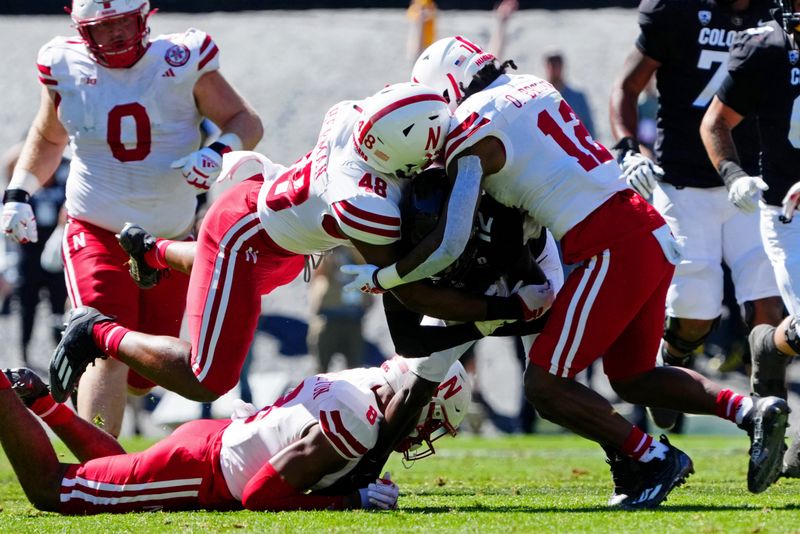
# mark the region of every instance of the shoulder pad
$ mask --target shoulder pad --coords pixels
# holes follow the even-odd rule
[[[341,230],[351,239],[377,245],[385,245],[398,241],[401,237],[401,219],[400,208],[396,203],[373,192],[364,190],[359,188],[358,194],[332,203],[332,214],[336,219]]]
[[[159,36],[173,44],[167,47],[165,58],[171,66],[182,66],[188,63],[195,66],[198,71],[207,72],[219,69],[219,50],[216,44],[209,34],[194,28],[189,28],[185,33]]]
[[[471,111],[468,109],[465,113],[461,114],[457,112],[455,119],[451,123],[451,129],[446,138],[445,145],[445,168],[448,168],[453,156],[458,153],[473,145],[488,135],[491,135],[493,129],[491,119],[479,111]]]
[[[60,67],[65,60],[65,52],[72,50],[85,54],[87,54],[83,40],[79,36],[69,37],[58,36],[52,39],[40,48],[37,57],[37,68],[39,75],[39,81],[43,84],[49,86],[57,85],[59,74],[69,69]]]
[[[369,396],[353,384],[344,380],[335,380],[327,397],[320,404],[319,421],[320,427],[327,438],[337,451],[346,459],[355,459],[364,455],[375,445],[378,435],[378,414],[376,406],[370,401],[371,391]]]
[[[766,50],[772,48],[776,32],[780,32],[777,37],[781,40],[780,45],[782,45],[783,33],[782,29],[776,30],[772,23],[762,26],[754,27],[737,33],[731,46],[728,69],[733,72],[741,69],[748,63],[755,61],[754,66],[762,62],[753,58],[762,56]],[[775,48],[784,48],[779,46]]]

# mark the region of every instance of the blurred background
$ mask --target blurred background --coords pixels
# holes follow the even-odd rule
[[[434,38],[462,34],[496,53],[501,60],[513,58],[521,71],[546,77],[561,90],[599,142],[611,145],[607,106],[611,85],[638,34],[636,0],[506,0],[498,4],[479,0],[347,1],[298,0],[270,1],[155,0],[150,4],[161,11],[151,18],[152,35],[180,32],[195,26],[211,34],[220,49],[222,72],[260,113],[266,132],[257,149],[278,162],[288,164],[306,152],[315,141],[324,112],[338,100],[363,98],[387,84],[406,80],[419,51]],[[394,353],[378,298],[342,295],[338,268],[318,271],[310,285],[300,279],[265,298],[264,313],[242,386],[212,406],[202,406],[158,389],[143,399],[133,400],[123,433],[165,434],[170,426],[201,415],[226,418],[232,398],[241,396],[259,405],[269,403],[304,375],[358,365],[375,365]],[[74,34],[62,0],[33,1],[3,0],[0,4],[0,47],[4,50],[0,83],[0,149],[6,152],[2,178],[7,181],[14,146],[22,140],[38,106],[39,87],[35,64],[37,49],[54,36]],[[0,367],[20,366],[26,358],[29,365],[44,373],[54,344],[54,329],[60,322],[60,309],[47,301],[58,292],[43,283],[31,290],[30,276],[19,249],[0,241]],[[500,338],[480,341],[468,366],[477,384],[476,401],[466,430],[488,436],[502,432],[559,432],[558,427],[539,421],[523,406],[520,355],[515,339]],[[696,359],[699,369],[741,390],[749,389],[742,360],[746,349],[735,307],[725,309],[728,320]],[[642,99],[640,137],[645,142],[655,134],[653,115],[657,96],[652,91]],[[710,418],[688,418],[681,429],[688,432],[735,432],[735,428]],[[615,400],[600,370],[580,378]],[[642,410],[619,403],[617,409],[644,424]],[[34,308],[30,342],[24,332],[23,311]],[[346,346],[331,334],[351,331]],[[345,258],[330,258],[330,263],[350,261]]]

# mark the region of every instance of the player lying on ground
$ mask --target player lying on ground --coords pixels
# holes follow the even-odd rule
[[[366,100],[341,102],[327,112],[316,147],[287,170],[260,155],[262,173],[236,184],[211,206],[202,223],[191,273],[187,309],[190,343],[174,337],[152,336],[130,330],[94,309],[74,309],[50,366],[53,396],[63,401],[88,363],[106,353],[162,386],[191,399],[206,401],[215,399],[236,385],[261,312],[261,296],[296,278],[310,257],[341,245],[354,245],[368,262],[387,265],[399,257],[400,213],[398,204],[408,180],[438,157],[451,116],[444,99],[430,88],[412,83],[390,85]],[[523,287],[511,298],[476,296],[444,288],[422,286],[399,289],[405,303],[428,314],[455,320],[522,319],[534,307],[535,292]],[[160,247],[154,248],[156,262]]]
[[[143,452],[127,454],[111,435],[75,415],[66,405],[56,403],[41,380],[29,369],[0,372],[0,441],[29,501],[38,509],[68,514],[194,509],[307,510],[311,509],[396,508],[399,490],[387,475],[362,487],[338,486],[335,495],[324,491],[356,467],[362,457],[376,441],[384,409],[402,383],[408,366],[398,357],[377,368],[351,370],[309,377],[272,405],[257,411],[252,405],[240,404],[232,420],[198,420],[183,424],[170,435]],[[432,442],[445,435],[453,435],[466,413],[471,395],[470,380],[460,363],[455,362],[399,451],[410,461],[433,454]],[[31,411],[37,414],[63,440],[81,464],[60,463],[49,438]]]
[[[688,369],[654,366],[664,320],[664,301],[680,252],[663,218],[620,178],[621,170],[607,149],[593,140],[553,85],[533,75],[512,75],[505,72],[514,62],[498,65],[494,57],[462,37],[441,39],[422,54],[414,67],[413,78],[438,89],[449,101],[456,115],[445,145],[446,170],[454,183],[448,203],[459,207],[457,218],[450,209],[435,232],[398,262],[387,267],[359,266],[354,285],[377,292],[418,279],[429,256],[450,239],[460,243],[471,231],[471,219],[463,216],[464,211],[475,212],[482,190],[503,205],[521,207],[537,223],[549,229],[561,242],[564,261],[576,264],[556,298],[543,331],[533,343],[525,376],[526,395],[543,417],[582,435],[626,454],[641,464],[642,487],[620,504],[631,508],[655,507],[694,470],[689,456],[668,443],[666,436],[657,441],[623,418],[603,396],[574,380],[575,376],[602,356],[604,370],[617,394],[628,402],[695,413],[714,414],[736,423],[752,437],[747,487],[754,492],[764,491],[779,475],[789,409],[784,400],[775,397],[755,398],[739,395]],[[408,402],[408,395],[401,394],[396,402]]]

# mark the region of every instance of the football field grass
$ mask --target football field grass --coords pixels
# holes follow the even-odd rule
[[[72,532],[77,533],[120,532],[338,532],[390,532],[457,531],[480,532],[660,532],[727,533],[800,532],[800,481],[782,480],[763,494],[751,495],[746,490],[747,437],[674,437],[673,442],[692,456],[697,472],[657,510],[637,513],[606,510],[605,503],[611,488],[609,473],[599,447],[572,436],[536,436],[492,439],[464,438],[439,441],[438,454],[406,469],[394,458],[388,466],[401,489],[400,510],[392,512],[294,512],[290,513],[212,512],[150,513],[69,517],[35,511],[27,502],[6,459],[0,453],[0,533]],[[140,450],[149,444],[144,441],[125,441],[128,450]]]

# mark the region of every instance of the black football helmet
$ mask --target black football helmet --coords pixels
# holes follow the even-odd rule
[[[443,168],[431,168],[421,172],[413,179],[407,195],[401,208],[401,230],[405,247],[411,249],[435,229],[445,205],[450,189],[449,180]]]
[[[800,12],[796,11],[794,3],[794,0],[776,0],[776,2],[781,11],[781,19],[784,30],[789,34],[800,32]]]

